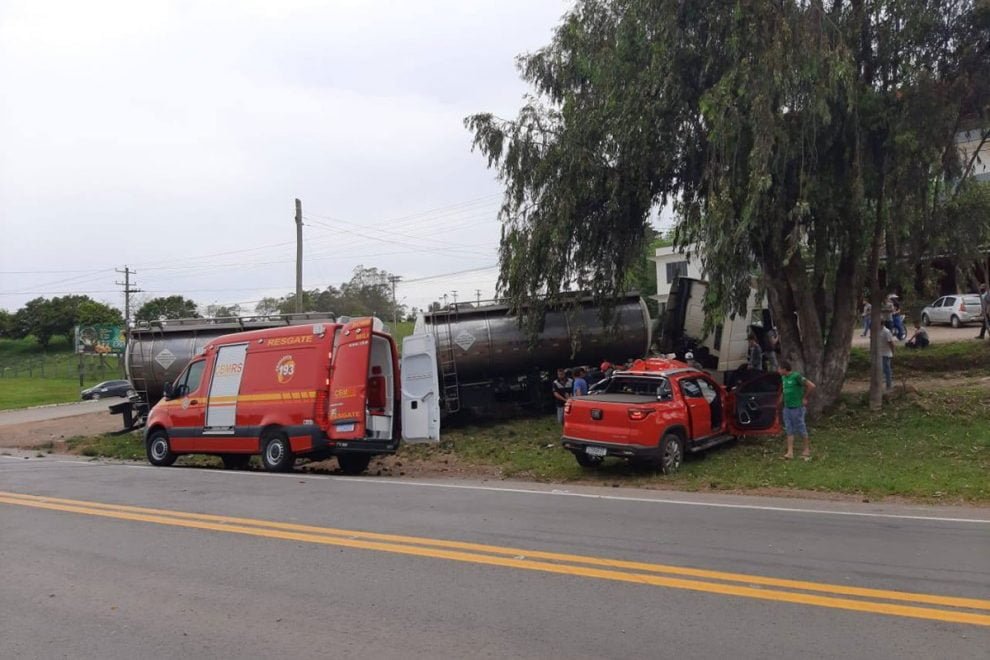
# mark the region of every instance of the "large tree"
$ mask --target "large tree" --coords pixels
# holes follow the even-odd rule
[[[14,315],[11,330],[13,335],[21,337],[29,335],[34,336],[41,346],[47,347],[54,336],[63,335],[72,343],[76,324],[122,323],[123,319],[119,310],[103,303],[98,302],[85,295],[68,295],[49,299],[40,297],[29,301]]]
[[[987,3],[962,0],[786,0],[728,3],[717,0],[579,0],[545,48],[519,58],[520,73],[536,90],[513,121],[482,113],[465,119],[475,142],[505,184],[499,290],[512,303],[534,309],[570,288],[590,290],[606,307],[621,291],[647,237],[648,217],[659,207],[672,203],[678,214],[675,240],[681,247],[695,246],[709,281],[706,306],[712,317],[744,309],[754,274],[767,290],[786,356],[820,385],[817,409],[835,400],[845,377],[858,299],[868,279],[879,297],[876,276],[899,194],[919,184],[925,191],[960,174],[955,138],[963,116],[982,116],[987,106]],[[937,210],[925,218],[940,219],[950,196],[935,191],[924,199]]]
[[[180,295],[175,295],[164,297],[157,297],[147,301],[135,312],[135,321],[153,321],[161,319],[200,318],[197,305],[193,300],[187,299]]]
[[[331,312],[339,315],[358,316],[376,315],[383,318],[391,319],[393,314],[391,285],[389,281],[390,273],[381,269],[359,265],[354,270],[350,280],[341,284],[339,288],[330,285],[324,289],[303,290],[303,307],[304,311]],[[279,299],[267,298],[261,301],[256,309],[275,310],[284,314],[296,311],[295,294],[288,294]],[[398,305],[396,311],[397,317],[402,318],[405,314],[405,305]]]

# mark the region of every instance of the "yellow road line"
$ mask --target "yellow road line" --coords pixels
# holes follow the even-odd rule
[[[0,491],[0,496],[42,502],[49,502],[117,511],[131,512],[221,523],[371,540],[462,550],[596,566],[724,581],[868,598],[972,609],[990,610],[990,600],[877,589],[726,572],[669,565],[631,561],[448,540],[361,531],[210,514],[206,514],[31,495]]]
[[[65,504],[27,496],[11,496],[0,492],[0,503],[109,518],[247,535],[268,538],[297,541],[496,566],[624,582],[772,601],[810,605],[838,609],[984,626],[990,626],[990,616],[976,613],[841,598],[675,578],[581,566],[554,564],[521,557],[503,557],[412,545],[361,540],[353,533],[348,537],[309,533],[223,522],[213,522],[170,515],[143,513],[90,506],[85,502]]]

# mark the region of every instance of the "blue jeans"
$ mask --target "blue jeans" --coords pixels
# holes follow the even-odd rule
[[[870,331],[872,319],[871,316],[863,316],[863,327],[862,336],[866,336]]]
[[[782,415],[785,429],[786,435],[791,436],[798,435],[805,438],[808,437],[808,433],[805,420],[805,412],[806,410],[804,406],[796,408],[790,408],[784,407]]]
[[[893,384],[892,361],[892,357],[884,356],[882,358],[882,366],[886,388],[891,389]]]

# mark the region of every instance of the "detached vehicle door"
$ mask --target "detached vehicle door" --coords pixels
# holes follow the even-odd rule
[[[403,440],[411,443],[438,442],[440,437],[439,378],[437,368],[436,345],[434,337],[428,334],[406,336],[403,340],[401,366],[401,424]]]
[[[778,413],[778,404],[781,394],[781,377],[777,374],[765,374],[743,384],[728,394],[728,408],[731,412],[729,423],[730,431],[736,436],[769,436],[779,434],[781,430],[780,417]]]
[[[330,438],[343,440],[364,438],[366,434],[367,393],[371,352],[372,322],[371,318],[360,318],[337,328],[334,341],[330,380],[330,391],[328,417],[329,423],[327,433]]]

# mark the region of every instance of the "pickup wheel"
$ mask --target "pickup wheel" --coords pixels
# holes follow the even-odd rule
[[[604,457],[596,456],[591,456],[583,452],[575,452],[574,455],[577,462],[581,467],[588,468],[597,468],[603,463]]]
[[[288,437],[280,431],[270,431],[263,436],[262,448],[262,463],[265,469],[272,472],[286,472],[292,469],[295,459],[290,447]]]
[[[669,433],[663,436],[660,445],[660,453],[659,466],[663,474],[672,474],[678,471],[684,458],[684,443],[680,436],[673,433]]]

